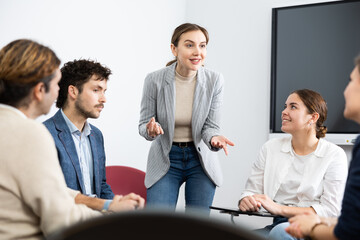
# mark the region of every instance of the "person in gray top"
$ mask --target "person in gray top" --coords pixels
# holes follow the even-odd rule
[[[180,186],[186,181],[185,192],[186,208],[202,209],[209,214],[209,207],[212,203],[216,187],[222,183],[222,175],[216,152],[223,148],[227,156],[228,152],[227,145],[234,146],[233,142],[220,135],[220,109],[222,104],[223,88],[223,75],[203,67],[206,54],[206,49],[209,38],[207,30],[195,24],[186,23],[176,27],[171,40],[171,50],[176,59],[168,63],[166,67],[147,75],[144,83],[139,124],[139,132],[146,140],[153,141],[149,152],[145,183],[147,190],[147,207],[163,207],[175,209]]]

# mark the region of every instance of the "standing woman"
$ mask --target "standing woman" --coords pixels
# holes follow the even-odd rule
[[[167,67],[149,74],[146,78],[144,84],[139,125],[139,132],[146,140],[153,141],[149,152],[145,183],[147,190],[147,207],[164,207],[175,209],[180,186],[186,181],[185,192],[186,207],[201,209],[209,213],[209,207],[212,203],[216,187],[222,183],[222,175],[219,163],[215,152],[222,148],[228,154],[227,145],[234,146],[232,142],[220,134],[220,108],[222,104],[223,86],[223,75],[202,67],[207,53],[206,49],[209,39],[208,32],[202,27],[195,24],[186,23],[176,27],[171,40],[171,50],[176,59],[167,64]]]

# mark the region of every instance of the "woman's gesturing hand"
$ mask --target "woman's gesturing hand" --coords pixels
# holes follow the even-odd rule
[[[234,143],[225,137],[223,136],[213,136],[211,140],[211,145],[216,148],[220,148],[224,149],[226,155],[228,155],[227,145],[234,146]]]
[[[149,122],[148,122],[146,126],[147,128],[148,135],[151,137],[155,137],[161,134],[164,134],[164,132],[162,128],[159,123],[156,122],[154,117],[152,117]]]

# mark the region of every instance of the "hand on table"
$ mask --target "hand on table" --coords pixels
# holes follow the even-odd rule
[[[261,206],[260,202],[259,202],[252,196],[246,196],[239,202],[239,206],[238,206],[241,211],[250,211],[252,212],[259,211],[259,210]]]
[[[122,211],[139,209],[143,209],[145,204],[145,200],[139,195],[132,193],[129,194],[124,196],[120,195],[115,195],[113,199],[113,200],[109,206],[109,211],[117,212]]]

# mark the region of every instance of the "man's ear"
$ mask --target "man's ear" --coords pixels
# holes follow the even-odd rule
[[[40,82],[36,84],[33,90],[33,96],[36,101],[42,101],[43,98],[46,92],[45,85],[43,82]]]
[[[78,89],[76,89],[78,88],[72,85],[69,85],[68,88],[68,96],[72,99],[76,99],[79,93]]]

